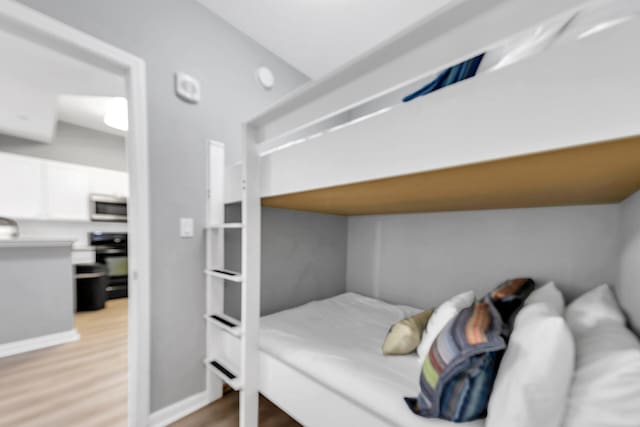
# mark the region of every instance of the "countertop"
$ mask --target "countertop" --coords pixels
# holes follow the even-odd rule
[[[36,238],[21,237],[17,239],[0,239],[0,248],[13,248],[36,247],[66,247],[68,246],[70,250],[74,242],[71,240]]]
[[[74,244],[72,250],[76,252],[95,252],[96,250],[96,248],[92,246],[85,246]]]

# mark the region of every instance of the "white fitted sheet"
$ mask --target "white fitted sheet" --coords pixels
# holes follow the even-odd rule
[[[397,356],[384,356],[381,351],[381,345],[391,325],[397,321],[421,311],[412,307],[395,305],[352,293],[347,293],[325,300],[313,302],[261,318],[260,346],[261,350],[304,373],[325,386],[346,397],[394,425],[411,427],[416,426],[428,427],[451,426],[455,424],[444,420],[422,418],[412,413],[403,400],[405,396],[416,396],[418,389],[419,369],[416,362],[417,355]],[[484,426],[483,419],[462,425],[469,426]]]

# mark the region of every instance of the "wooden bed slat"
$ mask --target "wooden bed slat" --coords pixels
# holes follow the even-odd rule
[[[585,145],[559,150],[427,172],[270,197],[261,199],[264,206],[343,215],[357,215],[493,209],[614,203],[622,201],[640,188],[640,135],[618,140]]]

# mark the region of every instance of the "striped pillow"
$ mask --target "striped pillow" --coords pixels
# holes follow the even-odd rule
[[[470,421],[485,416],[489,397],[506,344],[501,334],[503,325],[501,317],[491,302],[487,299],[461,311],[440,333],[433,344],[423,365],[420,380],[421,393],[415,398],[404,398],[411,410],[418,415],[431,418],[440,418],[456,422]]]
[[[524,302],[535,288],[535,282],[529,278],[516,278],[505,281],[488,294],[485,298],[490,300],[498,312],[499,312],[503,322],[503,334],[506,338],[510,335],[515,319],[516,314],[524,304]]]

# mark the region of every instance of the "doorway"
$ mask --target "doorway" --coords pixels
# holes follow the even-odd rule
[[[84,375],[93,375],[97,381],[122,381],[122,369],[113,377],[101,378],[118,364],[101,361],[112,343],[113,360],[124,360],[126,385],[115,392],[113,402],[124,406],[125,418],[119,413],[113,417],[131,426],[146,426],[149,413],[149,209],[145,65],[141,59],[10,0],[0,0],[0,31],[4,38],[31,47],[40,53],[28,57],[36,61],[48,57],[49,73],[44,73],[35,62],[22,70],[13,66],[13,77],[19,80],[29,76],[50,81],[60,77],[65,88],[61,94],[40,85],[5,85],[2,99],[11,100],[0,112],[0,131],[14,137],[14,152],[8,152],[4,162],[15,170],[16,176],[0,185],[0,191],[17,198],[4,197],[0,207],[0,216],[8,217],[8,227],[27,219],[42,229],[44,223],[71,224],[77,230],[88,224],[92,232],[121,233],[116,221],[94,222],[88,195],[102,193],[126,197],[126,266],[121,256],[110,268],[119,279],[119,297],[123,296],[122,280],[126,277],[128,298],[116,298],[106,301],[107,317],[90,316],[101,312],[80,312],[71,328],[39,331],[22,323],[3,318],[1,334],[15,334],[0,344],[0,366],[10,370],[16,387],[24,387],[26,383],[19,378],[34,378],[50,370],[52,377],[47,387],[61,391],[77,372],[64,376],[63,367],[85,366]],[[27,311],[31,318],[41,317],[43,326],[50,327],[58,301],[76,304],[76,275],[84,274],[58,266],[68,250],[64,236],[55,238],[51,235],[30,239],[17,237],[0,241],[0,263],[11,267],[16,276],[0,282],[1,288],[20,278],[34,286],[56,282],[65,283],[65,287],[44,298],[37,289],[30,295],[41,306],[21,308],[14,304],[11,312],[17,316]],[[124,143],[125,169],[128,174],[123,195],[112,188],[123,185],[121,175],[104,165],[79,164],[71,158],[54,158],[61,153],[54,149],[57,133],[62,129],[91,128],[91,118],[83,117],[89,106],[98,104],[102,97],[104,111],[96,125],[120,130]],[[84,399],[82,385],[78,390],[65,392],[77,396],[78,409],[65,425],[92,425],[79,419],[82,415],[95,416],[102,409],[91,405],[90,399]],[[81,76],[61,76],[52,71],[66,63],[74,65]],[[38,416],[26,405],[14,419],[27,421]],[[13,46],[16,57],[27,60],[27,50]],[[37,281],[29,276],[49,268],[50,272]],[[76,361],[62,352],[74,345]],[[98,351],[88,347],[78,348],[80,344],[102,344]],[[77,146],[65,154],[77,156],[82,147]],[[16,297],[15,301],[31,305],[29,298]],[[38,148],[38,156],[20,146]],[[105,161],[106,151],[91,161]],[[39,390],[25,390],[37,400]],[[19,365],[30,360],[26,370],[20,372]],[[71,413],[75,403],[64,401]],[[88,234],[84,235],[86,246],[91,246]],[[118,325],[125,326],[114,332],[109,329]],[[126,349],[116,346],[124,339]],[[107,424],[113,420],[103,417],[102,421]],[[9,382],[2,390],[11,390]],[[37,267],[27,267],[32,260]],[[106,108],[113,114],[108,119]],[[98,91],[86,86],[101,87]],[[80,329],[79,342],[75,334]],[[85,273],[98,275],[100,271]]]

